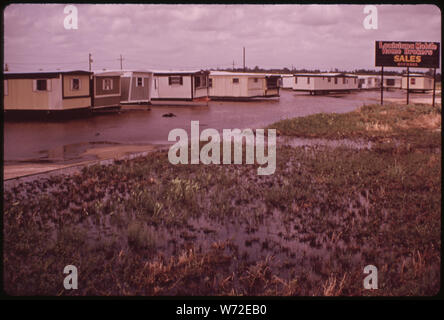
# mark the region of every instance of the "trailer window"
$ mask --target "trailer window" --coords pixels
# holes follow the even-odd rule
[[[71,90],[76,91],[76,90],[80,90],[80,79],[78,78],[74,78],[73,80],[72,78],[71,85]]]
[[[328,78],[328,82],[331,82],[331,78],[329,76]]]
[[[296,76],[295,76],[295,83],[296,85],[298,81],[298,77]]]
[[[108,91],[108,90],[112,90],[113,88],[113,83],[112,79],[103,79],[102,85],[103,85],[102,89]]]
[[[143,77],[137,77],[136,87],[143,87],[144,85]]]
[[[213,79],[211,78],[210,77],[208,81],[208,85],[211,89],[213,85]]]
[[[310,84],[310,77],[307,77],[307,84]]]
[[[239,78],[233,78],[233,83],[239,83]]]
[[[254,82],[257,83],[258,82],[258,78],[254,78]]]
[[[415,78],[411,78],[410,84],[411,83],[413,85],[417,84],[416,83],[416,79]]]
[[[339,83],[338,82],[338,78],[335,77],[334,80],[335,80],[334,83],[335,84]]]
[[[343,81],[341,82],[344,84],[346,84],[346,78],[342,78]]]
[[[183,80],[182,76],[169,76],[169,85],[183,85]]]
[[[386,85],[389,86],[394,86],[395,84],[395,79],[387,79],[386,81]]]
[[[47,80],[38,79],[36,82],[36,87],[37,91],[46,91],[47,89]]]

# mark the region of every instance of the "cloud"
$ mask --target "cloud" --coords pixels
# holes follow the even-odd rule
[[[363,26],[364,15],[362,5],[156,5],[78,4],[79,30],[65,30],[63,26],[65,4],[11,4],[4,11],[4,57],[11,70],[21,71],[53,67],[53,61],[63,62],[60,67],[88,68],[88,52],[93,54],[93,68],[120,68],[119,54],[124,55],[124,67],[178,68],[193,67],[231,67],[233,60],[238,67],[242,62],[242,47],[246,47],[248,66],[275,67],[296,66],[301,68],[334,69],[374,68],[374,44],[376,40],[386,40],[441,41],[441,14],[438,7],[431,5],[378,5],[378,30],[366,30]]]

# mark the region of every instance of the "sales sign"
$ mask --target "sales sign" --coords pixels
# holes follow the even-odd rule
[[[375,66],[396,67],[434,68],[439,68],[440,56],[439,50],[440,46],[440,42],[411,42],[389,41],[376,41],[375,50]]]

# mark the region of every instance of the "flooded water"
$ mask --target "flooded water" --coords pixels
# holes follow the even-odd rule
[[[318,96],[311,96],[307,94],[282,90],[279,99],[244,102],[210,101],[207,106],[183,106],[179,107],[165,106],[152,106],[150,110],[137,110],[120,112],[96,114],[82,118],[59,120],[29,120],[17,121],[7,120],[4,124],[4,160],[6,164],[21,162],[68,162],[84,160],[92,156],[81,156],[88,149],[110,145],[147,144],[163,144],[168,143],[168,132],[175,128],[183,128],[189,132],[191,120],[199,120],[201,130],[208,128],[214,128],[218,130],[234,128],[260,128],[279,120],[323,112],[346,113],[366,104],[379,102],[380,96],[380,91],[364,91],[345,94]],[[405,98],[405,92],[395,91],[384,92],[384,98]],[[162,117],[167,113],[173,113],[175,117]]]

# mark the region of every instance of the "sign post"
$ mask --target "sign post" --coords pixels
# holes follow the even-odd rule
[[[410,82],[409,75],[409,67],[407,67],[407,103],[406,103],[408,106],[409,102],[409,86]]]
[[[383,76],[384,68],[382,65],[381,70],[381,105],[383,105],[383,86],[384,82],[383,81]]]
[[[381,106],[383,103],[383,70],[384,66],[389,67],[407,67],[407,105],[409,102],[409,67],[420,68],[435,68],[434,75],[436,72],[436,68],[439,68],[440,58],[440,42],[416,42],[394,41],[375,41],[375,66],[381,66]],[[434,84],[433,96],[435,96],[435,79]],[[434,97],[433,99],[433,107],[434,105]]]
[[[436,106],[435,105],[435,98],[436,82],[436,68],[434,68],[433,79],[433,88],[432,107]]]

